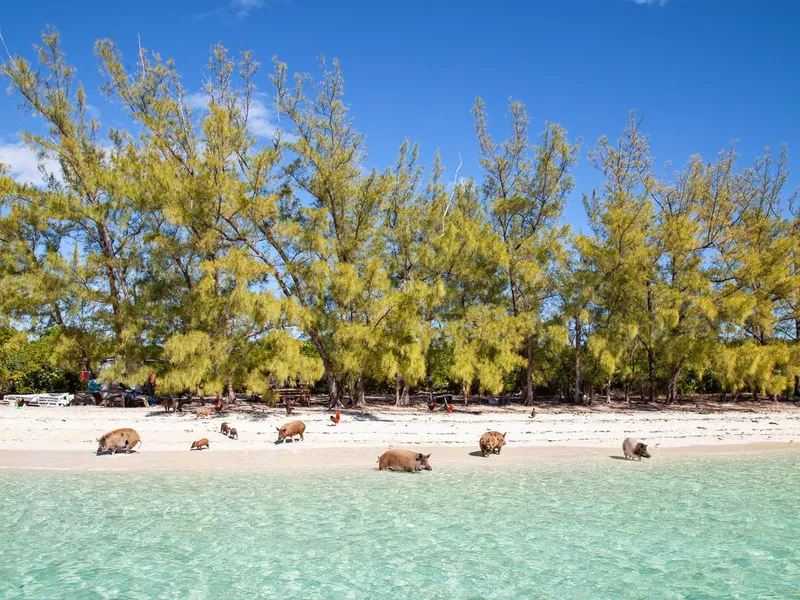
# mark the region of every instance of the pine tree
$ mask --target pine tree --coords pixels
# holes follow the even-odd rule
[[[482,189],[495,230],[502,239],[505,249],[503,269],[505,273],[510,314],[515,317],[525,334],[524,351],[526,362],[523,396],[527,405],[533,404],[533,381],[535,333],[541,320],[542,304],[553,295],[552,265],[567,230],[559,223],[566,197],[574,186],[570,169],[577,159],[578,146],[570,144],[565,131],[560,125],[548,123],[539,138],[539,145],[533,148],[533,157],[529,157],[528,138],[528,116],[523,104],[513,101],[509,106],[512,137],[500,144],[495,144],[490,135],[483,101],[478,97],[473,108],[476,129],[481,150],[481,164],[485,173]]]

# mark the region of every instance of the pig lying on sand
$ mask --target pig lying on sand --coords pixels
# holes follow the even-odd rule
[[[394,470],[412,472],[424,470],[432,470],[428,460],[432,454],[424,454],[412,451],[392,449],[388,450],[378,457],[379,470]]]
[[[190,450],[202,450],[203,448],[208,449],[210,445],[209,441],[206,437],[196,441],[191,446]]]
[[[204,417],[210,417],[213,413],[213,408],[198,408],[195,412],[197,418]]]
[[[505,439],[506,433],[500,433],[496,431],[488,431],[482,435],[479,442],[479,446],[484,457],[491,453],[500,454],[501,449],[506,443]]]
[[[293,440],[294,436],[299,436],[302,442],[305,438],[303,437],[306,426],[302,421],[295,421],[286,424],[279,428],[277,428],[279,434],[278,441],[282,441],[286,438],[289,438]]]
[[[121,428],[110,432],[97,439],[98,444],[97,454],[110,451],[113,456],[119,450],[124,449],[126,454],[131,452],[137,444],[142,444],[140,436],[134,429],[128,428]]]
[[[622,445],[624,455],[626,459],[633,459],[638,458],[639,462],[643,458],[649,458],[651,457],[647,450],[647,445],[635,438],[626,438]]]

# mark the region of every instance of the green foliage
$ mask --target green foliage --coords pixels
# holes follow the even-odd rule
[[[59,331],[50,331],[37,339],[31,340],[23,333],[4,326],[0,331],[0,389],[8,392],[13,385],[18,393],[22,394],[39,392],[74,391],[78,381],[78,372],[63,369],[56,359],[55,348],[59,340]]]
[[[272,403],[274,387],[324,379],[333,405],[349,390],[354,404],[363,403],[366,384],[395,391],[398,404],[407,403],[409,388],[432,379],[435,386],[492,393],[521,389],[529,403],[536,387],[562,394],[623,388],[626,394],[645,388],[650,399],[711,390],[777,397],[797,390],[800,357],[800,200],[787,192],[788,156],[785,147],[741,169],[733,147],[710,163],[695,155],[673,175],[658,175],[640,121],[633,115],[616,143],[603,136],[587,155],[602,180],[595,190],[582,190],[589,229],[575,236],[563,223],[562,212],[575,184],[571,173],[579,150],[560,125],[546,122],[534,145],[528,140],[529,116],[520,101],[508,104],[510,136],[499,143],[492,138],[483,100],[473,106],[481,176],[445,184],[445,167],[437,152],[426,172],[417,146],[404,140],[394,164],[381,171],[368,163],[365,140],[349,113],[339,64],[322,62],[319,77],[290,74],[277,60],[269,83],[272,111],[265,106],[258,64],[248,51],[233,59],[222,46],[213,47],[201,96],[189,96],[173,63],[145,50],[127,63],[112,41],[98,41],[96,48],[106,97],[126,112],[131,129],[104,129],[89,109],[89,98],[66,59],[57,32],[48,29],[35,51],[38,65],[14,56],[1,66],[12,91],[43,126],[24,140],[40,157],[58,160],[59,172],[35,186],[18,184],[0,164],[0,382],[14,381],[20,391],[63,388],[80,368],[90,370],[108,355],[118,358],[102,377],[135,385],[155,371],[161,392],[254,393]],[[276,120],[265,126],[265,112]]]

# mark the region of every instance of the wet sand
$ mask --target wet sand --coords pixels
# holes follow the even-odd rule
[[[303,447],[300,441],[271,450],[219,451],[214,450],[185,452],[161,451],[145,451],[114,455],[96,455],[91,451],[44,451],[0,450],[0,470],[43,470],[89,472],[254,472],[306,469],[377,469],[377,457],[386,447],[326,448]],[[475,467],[510,468],[580,461],[600,462],[624,459],[620,448],[574,447],[564,446],[542,447],[529,446],[505,447],[500,455],[482,457],[479,451],[463,447],[429,447],[414,447],[418,451],[431,454],[431,463],[434,469]],[[800,452],[800,444],[755,443],[707,446],[691,446],[661,449],[651,448],[652,460],[668,460],[690,456],[707,456],[740,453]]]

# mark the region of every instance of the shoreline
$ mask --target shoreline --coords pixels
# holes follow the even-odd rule
[[[533,419],[525,408],[494,410],[483,407],[457,408],[452,414],[414,410],[342,410],[339,424],[331,423],[331,412],[321,407],[300,408],[289,418],[282,409],[234,411],[199,419],[192,410],[177,414],[158,408],[117,409],[94,407],[41,408],[0,406],[0,469],[58,469],[78,471],[121,471],[264,470],[301,468],[374,467],[377,456],[388,448],[403,448],[432,453],[432,465],[522,465],[540,461],[604,458],[621,454],[621,442],[629,436],[646,442],[653,457],[764,451],[800,448],[800,409],[699,412],[587,411],[565,412],[540,408]],[[135,428],[143,441],[141,451],[128,456],[95,456],[96,439],[108,431],[124,427]],[[478,461],[478,439],[489,429],[507,433],[507,445],[500,456]],[[305,441],[276,444],[277,429],[290,420],[301,420],[306,424]],[[238,429],[239,440],[230,440],[218,431],[223,421]],[[191,442],[205,437],[210,441],[210,450],[189,452]]]
[[[96,455],[92,452],[68,450],[39,452],[30,450],[0,450],[0,474],[15,471],[52,471],[76,473],[215,473],[269,473],[299,470],[307,471],[376,470],[376,458],[386,447],[340,448],[290,448],[285,451],[256,450],[248,451],[207,451],[179,453],[172,451],[135,452],[128,455]],[[431,454],[431,463],[435,470],[456,468],[505,469],[591,462],[598,463],[616,461],[638,464],[624,459],[620,448],[559,446],[547,447],[525,446],[505,447],[499,456],[481,457],[479,450],[466,447],[446,447],[424,446],[412,449]],[[692,457],[728,456],[738,454],[767,454],[796,451],[800,456],[800,444],[786,443],[752,443],[748,444],[727,444],[708,446],[686,446],[651,450],[652,458],[643,460],[642,464]]]

